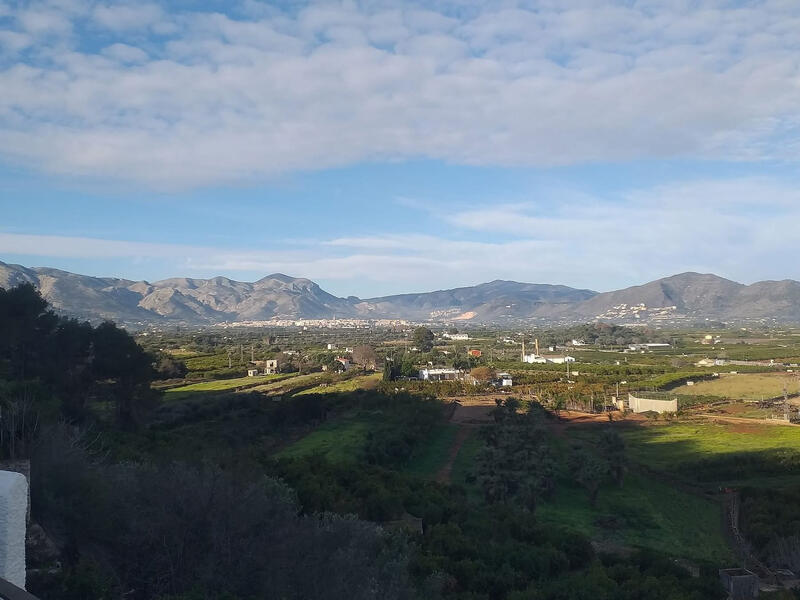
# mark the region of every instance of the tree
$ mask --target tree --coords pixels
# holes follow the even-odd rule
[[[495,371],[489,367],[486,366],[474,367],[470,372],[471,376],[478,381],[485,383],[490,381],[495,378]]]
[[[382,380],[386,382],[394,380],[394,375],[392,366],[392,362],[387,358],[384,363],[383,373]]]
[[[360,345],[353,348],[352,357],[353,362],[365,369],[374,370],[377,365],[377,355],[374,349],[368,345]]]
[[[601,485],[608,475],[608,463],[593,452],[580,448],[574,448],[568,459],[570,469],[576,482],[580,485],[585,488],[589,496],[589,503],[593,508],[596,504],[597,496]]]
[[[624,439],[615,431],[608,429],[602,433],[599,439],[598,448],[601,456],[606,460],[608,467],[608,471],[611,477],[618,485],[622,486],[627,468],[627,457]]]
[[[168,379],[183,378],[188,373],[188,369],[186,365],[183,361],[174,358],[167,354],[163,354],[155,366],[157,377],[159,379]]]
[[[418,327],[413,331],[412,339],[414,346],[423,352],[428,352],[433,348],[434,335],[432,331],[425,327]]]
[[[94,350],[93,370],[97,379],[110,385],[104,386],[107,397],[116,402],[118,423],[122,427],[128,429],[134,428],[140,422],[143,411],[153,403],[153,396],[150,390],[150,382],[153,378],[152,359],[135,341],[129,334],[110,322],[105,322],[95,329],[93,342]]]

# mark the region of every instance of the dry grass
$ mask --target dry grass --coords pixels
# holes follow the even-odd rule
[[[797,394],[800,387],[800,379],[793,374],[783,373],[767,374],[760,373],[756,374],[721,374],[719,378],[708,381],[700,381],[691,386],[684,385],[672,391],[678,395],[706,395],[724,398],[752,400],[766,399],[781,396],[785,385],[790,395]]]

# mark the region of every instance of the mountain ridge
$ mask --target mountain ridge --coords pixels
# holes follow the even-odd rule
[[[766,319],[787,322],[800,322],[800,282],[790,279],[761,281],[747,285],[708,273],[685,272],[627,288],[603,292],[551,284],[526,283],[499,279],[477,285],[431,291],[366,298],[334,296],[309,279],[274,273],[252,282],[241,282],[220,276],[207,279],[175,277],[152,282],[110,277],[93,277],[47,267],[28,267],[0,262],[0,287],[8,288],[26,282],[36,286],[56,310],[84,319],[95,320],[109,319],[125,323],[167,323],[210,324],[240,321],[265,321],[275,319],[327,319],[334,318],[383,319],[442,322],[502,322],[532,320],[547,322],[602,320],[624,323],[670,322],[691,319],[751,320]]]

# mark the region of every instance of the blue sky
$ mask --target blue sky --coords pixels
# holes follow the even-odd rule
[[[153,280],[173,276],[224,276],[251,281],[275,271],[312,278],[335,294],[363,296],[466,285],[502,278],[609,290],[688,270],[712,272],[745,282],[800,277],[796,256],[800,215],[800,35],[800,4],[784,1],[621,1],[444,2],[166,3],[60,0],[0,2],[0,260],[91,274]]]

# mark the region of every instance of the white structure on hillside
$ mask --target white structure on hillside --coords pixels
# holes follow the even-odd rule
[[[512,387],[513,383],[512,376],[508,373],[503,372],[497,374],[497,381],[501,387]]]
[[[268,375],[271,374],[278,374],[278,360],[276,359],[265,360],[265,365],[264,374]]]
[[[672,347],[667,343],[640,343],[638,344],[629,344],[628,348],[633,351],[648,350],[659,348],[667,348]]]
[[[531,354],[523,354],[522,359],[524,363],[539,364],[543,364],[547,362],[547,359],[537,354],[533,353]]]
[[[535,364],[559,364],[572,363],[576,362],[576,358],[569,356],[561,356],[551,355],[543,356],[536,354],[525,354],[523,357],[523,362]]]
[[[664,399],[642,398],[629,393],[628,396],[628,407],[635,413],[647,412],[650,411],[659,413],[670,412],[677,412],[678,408],[677,403],[677,398],[669,399]]]
[[[569,356],[546,356],[544,357],[547,363],[559,364],[572,363],[576,362],[576,358]]]
[[[442,336],[444,338],[460,341],[469,340],[469,335],[465,333],[456,333],[452,334],[448,333],[443,333]]]
[[[252,369],[248,369],[247,373],[248,377],[254,377],[259,375],[259,373],[258,369],[254,368],[250,368]]]
[[[461,380],[464,376],[464,372],[458,369],[442,368],[427,368],[419,370],[419,379],[429,381],[442,381]]]
[[[19,587],[24,589],[26,578],[25,545],[27,522],[28,494],[28,484],[25,476],[19,473],[7,471],[0,471],[0,577]]]

